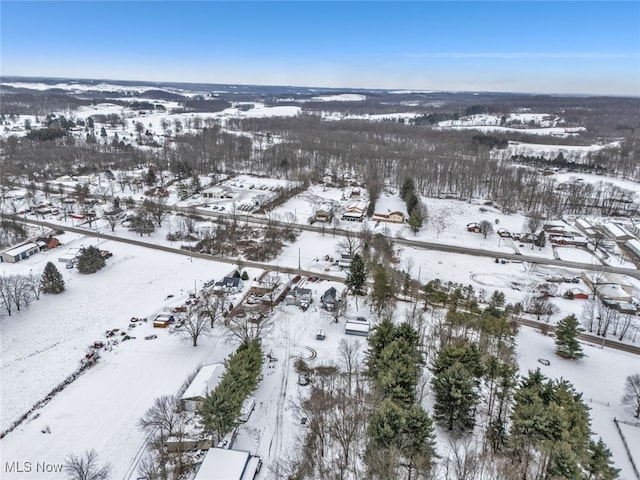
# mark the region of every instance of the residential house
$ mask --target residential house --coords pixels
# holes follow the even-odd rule
[[[194,412],[200,409],[205,399],[210,393],[214,391],[219,384],[226,370],[223,363],[216,363],[202,366],[183,394],[180,399],[181,408],[187,411]]]
[[[303,308],[307,308],[312,302],[312,292],[310,289],[299,287],[295,287],[286,295],[285,300],[285,305],[294,305],[299,306]]]
[[[349,197],[349,198],[353,199],[357,199],[356,200],[361,198],[361,191],[360,187],[353,187],[351,191]]]
[[[50,235],[47,237],[38,237],[36,242],[40,242],[44,243],[44,248],[48,250],[51,249],[58,247],[60,243],[58,239]]]
[[[226,276],[221,281],[214,283],[214,290],[224,290],[228,292],[235,293],[239,292],[243,288],[243,283],[240,277],[230,277]]]
[[[337,290],[333,287],[331,287],[325,291],[320,300],[323,307],[327,310],[331,311],[335,310],[337,303],[339,300],[337,293]]]
[[[467,231],[470,232],[477,233],[481,233],[481,229],[480,225],[476,222],[471,222],[466,225]]]
[[[365,217],[368,207],[369,203],[362,201],[350,203],[346,208],[342,216],[342,220],[353,221],[363,221]]]
[[[378,200],[372,218],[375,221],[381,221],[393,223],[403,223],[408,216],[405,203],[398,195],[386,195]]]
[[[550,234],[565,235],[569,232],[568,226],[563,222],[560,221],[556,222],[551,222],[543,224],[543,229],[546,233]]]
[[[333,217],[333,206],[328,203],[322,203],[317,209],[315,215],[315,221],[324,222],[330,222]]]

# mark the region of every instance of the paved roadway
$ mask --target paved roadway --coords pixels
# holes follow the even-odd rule
[[[17,217],[20,221],[53,229],[60,229],[90,236],[95,235],[100,238],[182,255],[247,267],[253,267],[270,271],[278,271],[289,274],[305,276],[312,276],[335,282],[343,282],[345,277],[332,275],[325,273],[289,267],[284,267],[262,262],[251,261],[210,255],[178,248],[150,243],[143,240],[120,237],[86,228],[63,226],[57,224],[39,220]],[[522,255],[498,253],[473,248],[394,238],[395,243],[415,247],[468,255],[505,258],[520,261],[588,270],[606,271],[624,274],[640,279],[640,272],[628,268],[602,266]],[[585,333],[578,335],[581,340],[640,355],[640,347],[626,344]],[[555,327],[545,323],[519,317],[518,324],[538,328],[545,324],[553,332]],[[321,232],[323,227],[310,225],[296,225],[296,228],[309,231]],[[262,224],[268,223],[268,219],[248,217],[249,223]],[[354,232],[341,229],[335,229],[336,235],[353,235]],[[212,214],[211,216],[229,218],[223,215]],[[0,215],[11,219],[12,215],[0,214]],[[324,228],[333,234],[333,228]],[[189,212],[193,214],[193,208],[188,208]],[[283,226],[285,222],[275,222]]]

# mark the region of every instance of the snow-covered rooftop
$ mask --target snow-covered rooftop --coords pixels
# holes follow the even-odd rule
[[[224,365],[221,363],[214,363],[216,364],[204,365],[201,368],[182,396],[182,399],[204,398],[218,386],[225,371]]]
[[[245,478],[253,478],[252,472],[245,471],[250,457],[249,452],[216,448],[210,448],[196,475],[194,480],[241,480]]]

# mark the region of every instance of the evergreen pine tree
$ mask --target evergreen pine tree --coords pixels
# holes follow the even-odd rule
[[[195,172],[192,177],[190,186],[191,194],[197,194],[201,192],[202,191],[202,187],[199,176],[198,176]]]
[[[423,224],[423,217],[420,208],[416,207],[411,210],[408,221],[409,226],[412,232],[415,234],[419,231]]]
[[[63,278],[61,274],[56,267],[52,262],[48,262],[46,265],[41,278],[41,289],[46,293],[57,294],[62,292],[65,290],[65,286]]]
[[[349,272],[345,281],[345,285],[356,295],[361,295],[363,292],[363,287],[366,281],[366,273],[364,261],[360,254],[355,254],[353,259],[350,265]]]
[[[562,357],[572,359],[579,359],[583,357],[582,347],[577,340],[578,330],[578,320],[573,314],[561,319],[557,326],[555,342],[556,348],[556,354]]]
[[[371,294],[371,298],[372,306],[379,315],[394,297],[394,288],[390,280],[388,272],[384,265],[379,263],[375,265],[373,273],[373,288]]]
[[[95,273],[105,266],[105,259],[102,257],[99,249],[93,246],[88,247],[83,249],[78,258],[78,263],[77,268],[80,273],[85,274]]]
[[[436,402],[434,406],[435,419],[449,430],[470,431],[475,426],[474,410],[479,398],[477,391],[478,382],[463,364],[456,362],[449,367],[442,371],[431,380],[435,395]]]
[[[589,480],[613,480],[617,478],[620,470],[612,466],[611,452],[601,438],[599,438],[597,443],[590,439],[589,451],[588,452],[589,457],[586,463],[586,472],[587,470]]]

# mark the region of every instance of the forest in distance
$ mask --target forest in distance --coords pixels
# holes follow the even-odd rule
[[[27,223],[53,222],[87,239],[104,235],[106,243],[119,236],[177,249],[194,269],[193,251],[214,265],[219,259],[262,262],[266,273],[291,245],[302,272],[299,236],[325,240],[325,223],[316,219],[326,200],[344,214],[353,194],[367,206],[359,224],[337,214],[326,221],[327,241],[332,226],[338,257],[350,257],[346,266],[321,273],[343,275],[343,305],[326,316],[318,302],[311,308],[287,303],[274,286],[256,321],[237,308],[253,295],[221,293],[189,281],[189,301],[173,312],[194,346],[239,325],[243,334],[228,344],[238,349],[226,359],[230,373],[223,387],[208,394],[200,412],[177,412],[180,397],[166,396],[138,402],[148,409],[136,427],[148,437],[135,467],[147,479],[191,479],[202,460],[164,447],[172,437],[222,441],[238,428],[237,418],[244,400],[261,385],[279,383],[270,394],[282,438],[283,413],[306,420],[297,447],[269,460],[270,478],[305,479],[504,479],[616,479],[620,470],[590,415],[588,401],[568,380],[546,376],[543,361],[532,359],[538,370],[518,371],[521,318],[537,319],[540,336],[554,345],[552,360],[568,370],[584,357],[580,319],[590,334],[635,343],[636,313],[618,314],[594,296],[583,318],[550,306],[551,282],[524,266],[520,275],[534,277],[547,289],[515,288],[525,301],[512,301],[500,290],[489,291],[445,278],[422,281],[420,267],[400,256],[422,228],[445,232],[443,212],[430,216],[429,198],[473,205],[478,230],[457,227],[456,234],[487,238],[510,215],[524,221],[521,248],[540,251],[551,234],[543,224],[566,218],[640,218],[640,98],[469,92],[431,92],[130,82],[3,77],[0,81],[0,188],[4,247],[27,240]],[[108,278],[125,271],[138,253],[106,260],[98,248],[88,247],[97,267],[85,272],[87,260],[59,271],[47,264],[46,288],[32,271],[0,277],[0,293],[21,291],[0,305],[7,321],[55,295],[78,295],[78,278]],[[289,346],[298,321],[332,320],[327,330],[349,315],[369,315],[373,326],[367,339],[333,338],[313,344],[323,355],[313,361],[291,354]],[[632,374],[615,391],[630,416],[638,417],[640,379]],[[391,196],[406,208],[406,217],[397,225],[374,220],[376,203]],[[262,363],[272,363],[260,348],[272,341],[284,380],[262,376]],[[490,256],[475,271],[506,279],[509,266]],[[153,339],[126,347],[145,349],[170,340],[154,329]],[[322,268],[323,247],[309,246],[312,268]],[[297,275],[298,287],[316,288],[317,277]],[[303,395],[287,396],[286,377],[296,390],[307,379]],[[248,283],[255,272],[238,269],[231,275]],[[300,215],[304,202],[313,203],[313,218]],[[257,191],[265,203],[243,209]],[[21,419],[5,433],[19,439]],[[603,235],[589,239],[596,251],[606,241]],[[204,190],[238,194],[204,198]],[[432,254],[446,264],[446,250]],[[514,283],[496,282],[513,291]],[[492,218],[479,220],[490,209]]]

